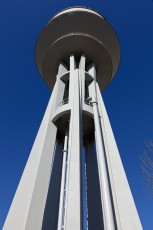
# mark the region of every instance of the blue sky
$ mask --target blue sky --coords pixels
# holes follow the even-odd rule
[[[43,81],[39,74],[35,64],[34,53],[35,42],[41,30],[50,18],[61,9],[71,6],[76,5],[88,6],[102,13],[114,28],[118,36],[121,47],[121,59],[120,66],[115,78],[103,94],[104,99],[114,132],[120,153],[127,176],[135,201],[144,230],[153,230],[153,201],[144,190],[144,185],[140,168],[139,154],[143,153],[144,147],[144,142],[153,138],[153,31],[153,1],[147,0],[81,0],[0,0],[0,229],[1,229],[21,176],[33,143],[51,93]]]

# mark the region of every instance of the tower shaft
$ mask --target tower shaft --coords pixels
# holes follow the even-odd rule
[[[68,67],[62,62],[60,62],[55,85],[50,101],[26,166],[4,226],[3,230],[9,230],[11,225],[11,230],[24,229],[30,230],[35,229],[76,230],[87,229],[92,230],[95,226],[97,230],[101,229],[108,230],[122,229],[141,229],[141,226],[122,165],[107,115],[96,80],[96,67],[94,63],[86,67],[86,56],[82,54],[79,63],[75,61],[75,56],[70,54],[70,63]],[[85,163],[83,164],[82,159],[83,153],[85,158]],[[83,174],[88,175],[83,178]],[[82,190],[86,190],[85,194]],[[95,179],[95,182],[90,182]]]
[[[101,15],[94,11],[83,7],[72,7],[61,12],[52,18],[40,35],[36,45],[36,63],[43,78],[47,84],[52,90],[52,94],[25,168],[4,225],[3,230],[141,230],[142,228],[119,154],[107,113],[101,95],[103,91],[110,82],[117,70],[119,64],[120,52],[119,43],[116,35],[111,27],[105,19]]]

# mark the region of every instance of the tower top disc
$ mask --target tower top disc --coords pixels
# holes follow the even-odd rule
[[[90,9],[83,7],[73,7],[71,8],[65,9],[54,16],[48,23],[39,36],[36,44],[35,51],[36,63],[40,73],[50,89],[53,88],[56,80],[57,70],[60,61],[64,61],[68,64],[68,59],[71,53],[78,57],[82,54],[85,54],[87,59],[86,66],[92,62],[96,63],[97,73],[97,81],[102,92],[107,86],[112,79],[116,72],[119,64],[120,56],[120,49],[119,42],[115,33],[112,28],[102,15]]]

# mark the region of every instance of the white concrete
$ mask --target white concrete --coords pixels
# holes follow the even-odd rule
[[[99,177],[101,188],[101,196],[103,207],[103,213],[105,229],[114,230],[115,230],[115,226],[113,214],[113,210],[112,205],[110,192],[109,187],[109,181],[107,173],[107,168],[105,160],[105,151],[103,143],[103,139],[100,126],[99,116],[97,100],[93,99],[92,102],[94,114],[95,130],[96,143],[97,153],[98,156],[97,156],[99,172]]]
[[[60,230],[62,221],[63,211],[64,209],[64,230],[82,230],[82,202],[81,195],[82,191],[81,170],[81,155],[83,144],[86,150],[87,165],[87,192],[89,206],[89,230],[93,230],[94,221],[97,220],[96,230],[110,230],[115,229],[114,225],[117,224],[117,230],[141,230],[142,228],[124,170],[119,154],[106,110],[101,95],[98,84],[96,82],[96,68],[94,63],[88,69],[88,78],[89,74],[93,80],[88,86],[89,96],[93,100],[93,106],[85,104],[85,81],[87,74],[85,71],[86,57],[82,53],[77,67],[73,53],[70,57],[70,70],[66,67],[64,63],[60,62],[57,75],[55,86],[41,125],[36,138],[23,174],[4,225],[3,230]],[[69,77],[69,103],[65,105],[59,104],[63,99],[65,88],[65,84],[61,79],[64,73]],[[86,126],[90,127],[90,135],[87,133],[83,134],[83,117],[88,118],[91,123],[89,125],[85,120]],[[64,140],[65,131],[62,125],[66,124],[69,119],[69,140],[66,134],[65,145]],[[62,165],[62,148],[64,147],[64,153],[68,152],[68,162],[66,167],[66,153],[63,157],[63,168]],[[64,200],[63,191],[65,188],[65,174],[66,176],[66,203]],[[94,139],[94,132],[95,130],[96,141]],[[55,145],[59,147],[54,151]],[[96,199],[91,195],[96,194]],[[66,206],[63,210],[63,202]],[[96,216],[93,210],[97,210]],[[95,127],[93,121],[93,117],[95,121]],[[94,183],[95,188],[91,188]],[[57,191],[54,192],[55,186]],[[93,174],[95,178],[91,178]]]
[[[78,70],[75,70],[74,59],[71,55],[70,62],[70,82],[71,97],[70,99],[72,104],[71,111],[70,123],[69,136],[69,142],[68,163],[67,183],[66,192],[67,190],[66,200],[66,204],[65,225],[65,229],[68,230],[81,230],[81,191],[80,170],[81,166],[80,166],[81,142],[81,126],[80,121],[81,117],[80,104],[80,95],[79,74]]]
[[[85,67],[86,59],[85,55],[81,55],[79,66],[79,74],[80,86],[80,90],[81,104],[82,106],[81,107],[83,106],[85,99]]]
[[[67,69],[65,65],[61,62],[59,65],[58,72],[56,80],[57,89],[54,98],[54,105],[53,110],[56,110],[59,106],[60,104],[63,100],[63,98],[65,86],[64,82],[60,79],[63,74],[67,72]]]
[[[100,91],[98,85],[97,86],[98,98],[98,102],[101,119],[101,125],[104,138],[105,149],[106,153],[108,168],[110,178],[111,186],[116,217],[117,225],[118,229],[125,230],[142,230],[141,222],[140,221],[130,189],[125,173],[120,157],[119,153],[113,133],[109,119],[106,110],[105,106],[102,99]]]
[[[101,200],[103,208],[103,216],[105,229],[114,230],[115,230],[115,225],[113,213],[113,206],[111,200],[111,195],[109,185],[109,180],[107,172],[107,165],[105,159],[105,149],[103,140],[103,136],[101,130],[100,118],[99,114],[98,105],[97,95],[96,82],[96,70],[95,65],[91,65],[89,71],[92,75],[94,79],[92,86],[93,87],[93,91],[91,97],[92,98],[91,101],[93,108],[94,115],[95,133],[96,147],[97,151],[97,155],[98,167],[100,184],[101,192]]]
[[[54,151],[56,132],[56,128],[50,119],[52,113],[52,109],[54,94],[56,90],[56,85],[53,92],[40,127],[29,157],[28,161],[19,184],[11,206],[3,228],[3,230],[23,230],[25,229],[30,230],[37,229],[37,230],[41,229],[43,214],[47,193],[49,179],[52,168],[53,160],[54,154],[53,156]]]
[[[68,130],[66,130],[64,142],[63,156],[62,169],[61,181],[60,194],[59,207],[58,222],[58,230],[61,230],[63,226],[62,220],[63,214],[63,209],[65,208],[64,205],[64,193],[66,177],[66,163],[67,159],[68,147]]]

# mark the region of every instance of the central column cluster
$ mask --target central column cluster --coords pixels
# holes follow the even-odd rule
[[[83,53],[80,58],[76,60],[74,55],[70,55],[69,66],[62,62],[59,65],[57,79],[55,85],[56,92],[54,104],[54,111],[53,120],[57,127],[57,130],[59,141],[63,143],[63,157],[59,204],[58,225],[58,230],[65,229],[87,229],[94,224],[96,226],[95,220],[97,223],[98,229],[102,229],[102,225],[107,229],[115,229],[113,213],[113,208],[111,202],[111,196],[109,188],[109,179],[107,171],[107,166],[105,158],[105,151],[101,126],[100,117],[98,109],[98,105],[97,92],[98,86],[96,82],[96,68],[94,63],[87,64],[86,56]],[[98,212],[95,216],[94,211]],[[93,177],[95,181],[93,184]]]

